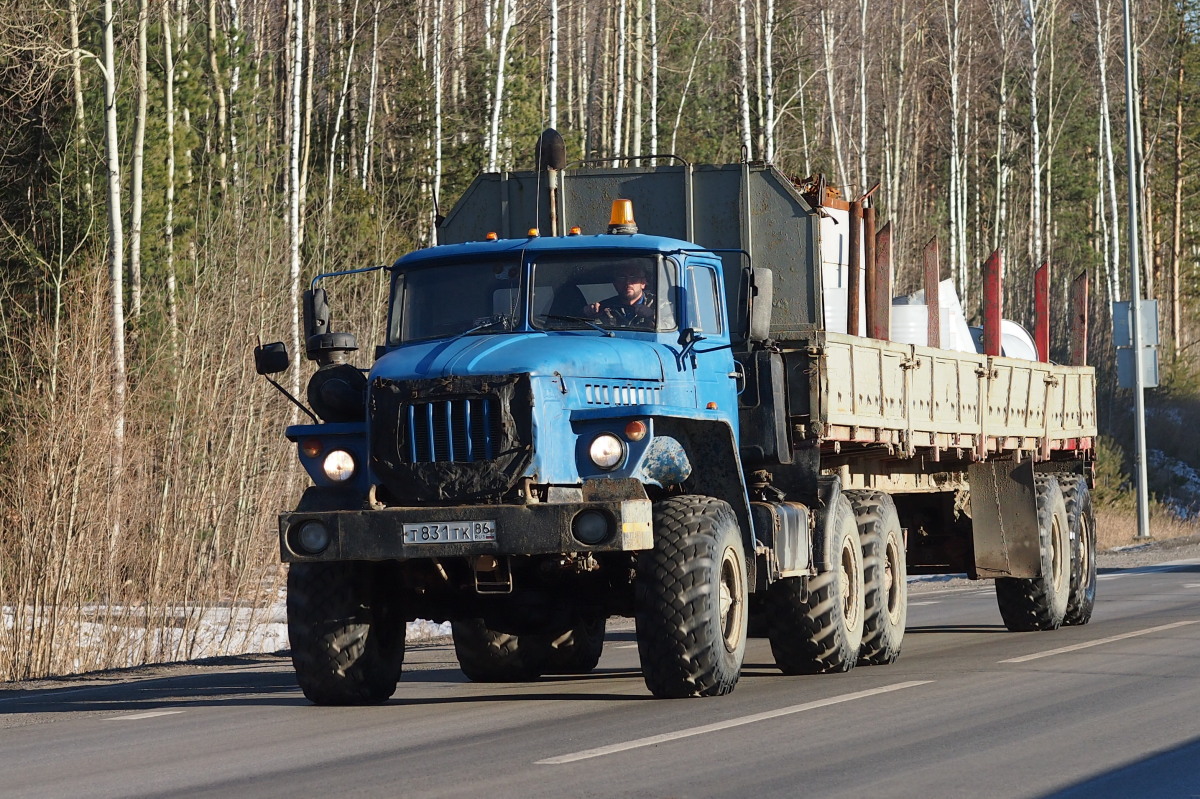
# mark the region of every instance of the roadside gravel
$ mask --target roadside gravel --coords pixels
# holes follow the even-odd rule
[[[1152,565],[1170,561],[1200,558],[1200,534],[1179,537],[1116,548],[1098,553],[1097,565],[1100,570],[1111,569],[1133,568]]]

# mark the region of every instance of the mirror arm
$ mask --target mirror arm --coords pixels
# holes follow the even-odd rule
[[[291,394],[287,389],[282,386],[268,375],[264,375],[265,379],[273,386],[285,396],[288,400],[294,404],[310,418],[314,424],[320,424],[319,419],[306,407],[294,397]]]

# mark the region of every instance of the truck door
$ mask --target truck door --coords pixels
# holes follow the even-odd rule
[[[694,369],[697,392],[697,407],[701,409],[709,408],[711,403],[726,414],[736,415],[736,384],[731,375],[734,368],[732,355],[729,345],[729,334],[718,272],[710,263],[696,259],[688,259],[686,269],[685,291],[686,301],[686,326],[691,327],[703,340],[697,342],[693,349],[693,356],[685,359],[684,369]]]

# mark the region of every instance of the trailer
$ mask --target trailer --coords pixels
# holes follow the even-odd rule
[[[392,263],[388,330],[368,371],[346,363],[357,341],[329,330],[328,299],[319,276],[306,300],[307,357],[319,363],[307,395],[320,422],[286,430],[314,484],[279,521],[281,559],[289,563],[288,618],[297,681],[318,705],[382,702],[392,695],[402,672],[405,620],[450,621],[459,663],[473,681],[508,681],[592,670],[601,655],[606,618],[633,616],[646,687],[657,697],[722,695],[734,690],[749,635],[765,635],[781,672],[806,675],[894,662],[901,652],[907,611],[907,575],[949,573],[995,581],[999,611],[1010,630],[1049,630],[1090,620],[1096,587],[1094,523],[1089,492],[1096,421],[1094,370],[1001,354],[998,269],[992,269],[982,351],[940,348],[935,324],[926,343],[890,341],[890,250],[867,198],[846,202],[819,179],[795,181],[767,163],[697,166],[681,162],[612,168],[565,164],[552,132],[546,132],[535,171],[480,175],[438,227],[438,246],[410,253]],[[290,361],[281,343],[257,349],[260,373],[281,372]]]

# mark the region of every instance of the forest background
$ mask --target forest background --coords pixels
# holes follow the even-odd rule
[[[220,646],[236,652],[254,618],[277,603],[283,569],[276,561],[275,514],[292,503],[304,481],[282,432],[293,411],[252,369],[251,347],[283,337],[299,353],[298,292],[316,272],[388,263],[409,249],[435,242],[434,223],[480,170],[532,168],[537,135],[548,126],[564,134],[570,160],[672,152],[693,163],[767,160],[797,178],[820,173],[849,197],[882,183],[873,201],[896,231],[897,292],[918,289],[921,252],[934,237],[970,316],[978,317],[980,265],[992,250],[1003,251],[1007,271],[1006,316],[1031,325],[1033,267],[1050,262],[1055,307],[1064,307],[1069,280],[1086,270],[1091,288],[1090,352],[1099,372],[1102,436],[1097,498],[1117,540],[1134,535],[1128,485],[1133,396],[1115,387],[1110,301],[1128,298],[1126,127],[1121,3],[1109,0],[605,0],[0,0],[0,679],[9,680],[192,657],[218,610]],[[1156,535],[1174,534],[1200,501],[1195,463],[1200,452],[1196,310],[1200,281],[1200,202],[1191,173],[1200,134],[1200,20],[1197,0],[1137,0],[1132,21],[1137,103],[1134,140],[1143,288],[1160,301],[1163,383],[1148,398]],[[355,331],[367,352],[379,337],[386,286],[369,278],[336,287],[337,327]],[[1065,361],[1066,314],[1055,314],[1052,354]],[[305,367],[294,365],[288,379],[297,395]]]

